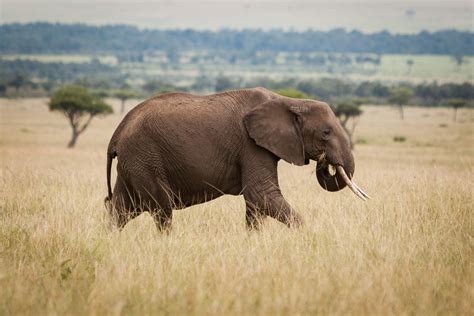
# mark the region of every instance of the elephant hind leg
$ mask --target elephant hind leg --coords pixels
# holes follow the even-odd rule
[[[120,229],[124,227],[128,222],[140,214],[141,212],[133,200],[134,194],[133,190],[125,181],[120,175],[118,175],[113,194],[112,199],[112,204],[109,210],[112,218],[113,223]]]
[[[136,190],[139,202],[138,201],[139,207],[142,212],[148,211],[154,219],[156,227],[160,231],[168,231],[171,229],[172,217],[172,202],[166,186],[155,183],[152,184],[148,183],[146,187],[142,186],[137,186]]]
[[[173,195],[171,191],[159,159],[149,161],[147,156],[143,156],[139,153],[133,157],[127,157],[130,159],[124,159],[118,163],[118,171],[123,170],[127,176],[126,182],[124,177],[117,177],[117,183],[119,186],[115,188],[121,193],[122,199],[118,203],[125,210],[128,217],[124,218],[119,216],[119,223],[127,221],[144,212],[149,212],[154,220],[158,230],[167,230],[170,228],[172,219],[172,199]]]
[[[160,202],[156,199],[156,195],[151,196],[146,193],[140,195],[140,201],[139,203],[141,212],[149,212],[153,218],[156,226],[159,231],[168,231],[171,229],[172,219],[172,208],[166,200],[161,200]]]
[[[158,230],[161,231],[166,231],[166,232],[170,231],[172,222],[172,209],[168,207],[169,208],[159,209],[155,209],[155,210],[151,212],[153,219],[154,217],[155,224]]]

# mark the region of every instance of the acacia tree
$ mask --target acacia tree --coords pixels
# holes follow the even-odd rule
[[[138,96],[133,90],[127,89],[121,89],[115,93],[115,97],[121,100],[121,113],[123,114],[125,111],[125,102],[129,99],[134,98]]]
[[[338,118],[342,126],[349,138],[351,148],[354,148],[353,135],[359,118],[363,111],[360,108],[362,101],[356,100],[348,101],[344,101],[339,103],[332,107],[335,114]],[[351,126],[349,126],[349,121],[351,121]]]
[[[406,62],[408,70],[407,68],[407,74],[411,74],[412,68],[414,64],[414,61],[410,59],[409,58]]]
[[[464,62],[464,55],[462,53],[456,52],[452,54],[452,58],[453,58],[456,64],[456,71],[459,71],[461,66]]]
[[[454,113],[453,120],[455,123],[457,119],[457,112],[458,108],[461,108],[465,106],[466,104],[466,100],[458,98],[456,98],[448,100],[448,105],[452,107],[454,109]]]
[[[400,88],[395,88],[390,91],[390,94],[388,100],[390,103],[398,105],[400,113],[400,116],[403,121],[404,118],[404,114],[403,105],[407,104],[410,99],[411,99],[413,95],[413,91],[411,89],[403,87],[398,87]]]
[[[104,102],[99,98],[89,93],[89,91],[84,87],[76,85],[70,85],[62,87],[54,93],[50,100],[49,107],[50,111],[57,111],[63,114],[68,119],[72,129],[72,137],[68,144],[68,148],[73,148],[79,136],[89,125],[93,118],[98,115],[105,115],[113,113],[112,107]]]

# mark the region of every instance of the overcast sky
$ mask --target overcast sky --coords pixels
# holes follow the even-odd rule
[[[250,1],[226,0],[178,0],[69,0],[0,0],[1,23],[43,21],[69,23],[85,23],[97,25],[110,24],[129,24],[144,28],[194,28],[198,29],[245,28],[258,28],[269,29],[276,28],[302,30],[310,29],[325,30],[341,27],[349,30],[356,29],[366,32],[374,32],[386,30],[396,33],[412,33],[424,30],[434,31],[442,29],[449,29],[473,30],[473,0],[413,0],[409,1],[377,0],[254,0]]]

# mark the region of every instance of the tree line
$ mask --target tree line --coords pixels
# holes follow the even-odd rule
[[[398,83],[386,83],[379,81],[363,81],[359,82],[344,80],[336,78],[305,79],[301,80],[297,79],[291,79],[275,80],[268,78],[256,78],[244,85],[247,86],[262,86],[274,90],[292,88],[319,99],[330,101],[336,101],[354,98],[363,99],[369,99],[372,104],[383,104],[394,103],[390,98],[395,90],[409,91],[410,99],[410,103],[427,106],[438,106],[446,105],[446,100],[456,98],[462,99],[472,103],[474,100],[474,86],[471,82],[457,83],[446,83],[440,84],[436,82],[428,83],[412,84],[404,82]],[[216,83],[222,91],[230,88],[241,87],[237,81],[233,81],[227,77],[218,77]]]
[[[34,78],[44,81],[59,82],[67,82],[81,77],[96,78],[106,78],[109,80],[113,79],[119,76],[120,70],[116,67],[101,63],[95,59],[87,63],[73,63],[51,62],[46,63],[37,61],[17,59],[13,60],[4,60],[0,59],[0,77],[4,79],[14,77],[19,75],[33,79]]]
[[[392,34],[386,31],[370,34],[365,34],[359,31],[347,31],[343,29],[335,29],[328,31],[309,30],[301,32],[294,31],[272,30],[267,31],[255,29],[237,30],[201,31],[189,29],[165,30],[139,29],[133,26],[122,25],[93,26],[82,24],[64,24],[36,23],[22,24],[15,23],[0,25],[0,37],[2,41],[0,53],[7,54],[88,53],[109,53],[164,50],[168,52],[171,57],[175,51],[194,50],[229,50],[249,52],[260,51],[299,52],[319,51],[324,52],[347,52],[362,53],[367,52],[381,54],[429,54],[474,55],[474,32],[451,30],[433,32],[424,31],[417,34]]]
[[[260,86],[273,90],[294,89],[312,97],[330,102],[355,98],[367,99],[374,104],[398,103],[390,99],[394,90],[404,91],[399,94],[410,94],[409,103],[425,106],[445,106],[450,99],[464,99],[468,105],[472,105],[474,101],[474,86],[471,82],[457,83],[436,83],[438,82],[414,84],[404,82],[398,83],[389,83],[378,81],[351,81],[335,78],[305,79],[292,78],[277,80],[266,77],[261,77],[245,80],[243,78],[221,75],[216,78],[205,76],[198,76],[193,83],[184,86],[157,79],[149,79],[140,85],[128,83],[126,76],[114,71],[113,67],[101,65],[105,68],[78,68],[77,72],[72,71],[71,76],[62,74],[59,69],[71,67],[75,68],[74,64],[59,64],[56,68],[51,64],[42,64],[52,67],[51,71],[56,70],[52,78],[47,77],[36,77],[30,73],[18,71],[4,72],[0,61],[0,96],[4,97],[49,95],[58,87],[64,84],[78,84],[89,88],[101,97],[116,96],[117,91],[122,91],[124,95],[133,95],[138,98],[146,98],[158,93],[178,91],[205,93]]]

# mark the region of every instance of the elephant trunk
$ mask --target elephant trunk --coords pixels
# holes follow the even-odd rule
[[[334,165],[328,162],[332,160],[326,158],[325,156],[319,159],[316,169],[316,176],[319,184],[326,190],[331,192],[338,191],[347,186],[359,197],[364,200],[370,197],[353,182],[352,178],[354,174],[355,168],[354,160],[352,154],[349,154],[343,163],[335,163]]]

